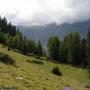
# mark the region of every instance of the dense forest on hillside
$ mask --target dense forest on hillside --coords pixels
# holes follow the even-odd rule
[[[23,36],[21,32],[18,31],[20,30],[16,30],[16,26],[12,25],[12,24],[7,22],[6,18],[4,17],[5,18],[0,18],[0,43],[5,44],[3,45],[7,45],[9,50],[12,49],[17,49],[21,51],[21,52],[25,54],[30,53],[37,54],[38,55],[42,55],[42,46],[39,40],[37,43],[30,39],[27,39],[27,37]]]

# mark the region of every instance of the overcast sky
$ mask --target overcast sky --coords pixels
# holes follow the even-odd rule
[[[52,23],[58,23],[56,24],[66,23],[70,23],[79,22],[83,21],[90,20],[90,0],[0,0],[0,15],[3,16],[4,16],[10,21],[14,24],[17,25],[44,25]]]

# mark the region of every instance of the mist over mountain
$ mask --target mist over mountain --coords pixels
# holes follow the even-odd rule
[[[55,36],[55,35],[59,37],[60,39],[64,39],[62,38],[66,35],[64,34],[67,34],[71,32],[79,32],[81,36],[81,37],[85,37],[86,33],[87,33],[88,29],[90,26],[90,21],[86,21],[84,22],[80,22],[72,24],[68,24],[66,23],[58,25],[54,23],[46,25],[47,26],[29,26],[31,27],[23,26],[17,26],[17,30],[18,28],[23,34],[24,35],[28,37],[28,38],[32,38],[34,40],[40,40],[43,44],[47,42],[49,37],[53,35]]]

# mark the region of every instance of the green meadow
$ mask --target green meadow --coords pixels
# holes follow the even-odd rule
[[[7,65],[1,62],[0,63],[0,88],[5,87],[18,87],[18,90],[64,90],[65,87],[68,86],[72,89],[70,90],[90,90],[84,86],[88,85],[87,84],[89,80],[88,77],[88,75],[87,70],[81,68],[77,68],[70,65],[57,63],[53,62],[50,61],[43,58],[40,61],[43,63],[41,64],[37,64],[32,61],[39,60],[32,56],[27,56],[19,53],[12,50],[8,51],[7,48],[7,47],[0,45],[0,52],[2,52],[9,55],[9,56],[15,60],[16,64],[15,66],[11,65]],[[62,77],[52,74],[52,70],[54,66],[58,66],[63,75]]]

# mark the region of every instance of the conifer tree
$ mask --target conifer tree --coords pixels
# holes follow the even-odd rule
[[[49,38],[48,43],[48,50],[50,58],[55,60],[59,60],[60,58],[60,42],[58,38],[59,37],[53,36]]]
[[[41,56],[43,55],[43,50],[42,45],[40,41],[38,41],[36,48],[36,55]]]

